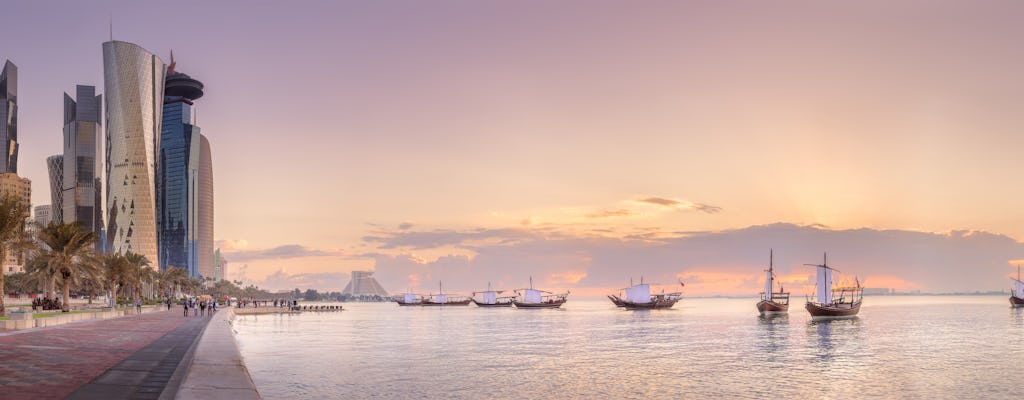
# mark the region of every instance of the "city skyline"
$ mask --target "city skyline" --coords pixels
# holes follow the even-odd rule
[[[241,10],[230,4],[193,3],[194,19],[173,36],[150,28],[137,17],[175,11],[175,6],[108,3],[108,7],[15,5],[37,28],[17,21],[0,29],[0,35],[30,34],[35,48],[20,43],[1,56],[20,65],[21,167],[37,185],[33,205],[44,204],[45,156],[54,153],[50,131],[60,118],[49,105],[73,84],[102,83],[99,44],[109,40],[108,18],[113,17],[113,39],[135,43],[163,57],[173,49],[195,74],[217,88],[196,111],[203,127],[217,133],[217,238],[232,269],[265,284],[294,283],[297,275],[340,274],[340,287],[352,270],[371,270],[390,291],[479,268],[514,285],[530,269],[548,284],[603,289],[645,273],[706,282],[707,294],[758,291],[764,252],[773,247],[790,264],[813,262],[826,250],[868,282],[906,290],[945,291],[960,282],[922,277],[916,258],[941,264],[938,276],[977,269],[982,278],[963,290],[1002,290],[1024,235],[1024,216],[1014,202],[1024,194],[1014,151],[1024,140],[1015,106],[1024,100],[1024,85],[1015,75],[1024,61],[1012,39],[1024,32],[1014,22],[1024,11],[1013,2],[987,8],[943,1],[930,3],[788,4],[790,8],[746,3],[628,5],[601,1],[583,10],[574,5],[460,4],[446,2],[408,7],[320,3],[298,11],[279,4],[260,4]],[[733,254],[734,241],[702,252],[690,247],[694,238],[728,238],[762,227],[778,227],[775,238],[758,236],[757,247]],[[82,14],[75,40],[51,38],[46,30]],[[60,66],[44,51],[92,61],[92,67]],[[863,230],[868,247],[825,239]],[[822,249],[785,243],[808,233]],[[909,244],[882,253],[894,231]],[[948,251],[958,255],[948,262],[930,257]],[[628,258],[608,256],[611,249],[620,249]]]

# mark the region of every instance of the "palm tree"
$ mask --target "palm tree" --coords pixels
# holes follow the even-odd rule
[[[111,306],[116,309],[119,287],[124,288],[126,285],[129,265],[126,258],[121,253],[111,253],[103,256],[101,260],[102,267],[110,295]]]
[[[166,269],[157,273],[157,283],[160,294],[169,298],[175,286],[180,284],[188,275],[186,271],[182,268],[172,266],[168,266]]]
[[[151,262],[145,255],[140,254],[129,251],[124,256],[129,266],[128,270],[130,271],[131,283],[134,288],[134,300],[140,299],[142,286],[152,282],[154,278],[154,270],[150,268]]]
[[[99,264],[94,252],[95,233],[84,229],[82,225],[77,223],[69,224],[50,224],[39,232],[39,240],[50,249],[41,249],[36,257],[40,264],[44,263],[50,267],[48,269],[56,272],[56,276],[61,279],[63,296],[62,307],[63,312],[70,312],[70,289],[72,284],[78,284],[83,275],[98,275],[100,271]]]
[[[18,197],[5,193],[0,196],[0,262],[6,259],[8,251],[17,247],[17,244],[25,242],[25,221],[27,217],[23,206]],[[4,279],[2,271],[0,271],[0,315],[5,311],[4,296]]]

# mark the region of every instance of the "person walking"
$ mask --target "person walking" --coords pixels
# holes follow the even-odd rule
[[[166,300],[166,304],[168,312],[171,308],[171,300],[169,296]]]
[[[187,298],[183,298],[182,303],[184,311],[184,317],[188,317],[189,305],[189,301]]]
[[[141,314],[142,302],[142,301],[141,297],[140,297],[136,299],[136,306],[137,314]]]
[[[197,298],[192,304],[193,313],[193,317],[198,316],[199,308],[199,303]]]

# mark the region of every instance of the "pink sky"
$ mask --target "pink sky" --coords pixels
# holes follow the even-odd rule
[[[1002,289],[1024,232],[1024,214],[1019,210],[1024,91],[1022,51],[1024,5],[1014,1],[708,2],[515,1],[361,2],[180,2],[153,4],[116,1],[98,4],[5,4],[0,58],[13,60],[20,67],[21,171],[34,182],[34,203],[49,203],[44,157],[60,151],[62,93],[81,83],[102,87],[101,43],[108,39],[111,15],[116,39],[134,42],[165,57],[173,47],[180,70],[206,83],[206,96],[198,101],[199,124],[213,146],[216,190],[216,233],[236,272],[244,264],[246,278],[272,286],[296,284],[292,276],[378,268],[386,288],[396,291],[410,283],[395,259],[425,266],[461,260],[489,273],[474,276],[482,287],[488,279],[520,286],[528,270],[539,267],[553,286],[606,288],[645,273],[708,278],[700,293],[756,292],[767,248],[786,249],[786,235],[761,239],[738,257],[707,254],[671,241],[685,231],[728,236],[749,227],[780,223],[829,226],[811,231],[820,240],[851,229],[918,232],[937,238],[958,230],[993,232],[998,249],[935,241],[921,247],[873,250],[888,243],[884,236],[872,235],[860,268],[871,282],[927,290],[957,290],[961,281],[950,277],[926,278],[905,263],[920,254],[959,254],[944,272],[988,268],[989,274],[962,290]],[[809,241],[821,246],[790,247],[789,263],[815,262],[824,250],[841,254],[855,244]],[[400,246],[383,240],[435,238],[437,232],[464,234],[457,239]],[[631,249],[609,265],[593,265],[619,246]],[[480,249],[507,250],[509,258],[479,256]],[[641,250],[645,244],[672,255],[666,261]],[[336,278],[322,285],[341,288],[348,278]]]

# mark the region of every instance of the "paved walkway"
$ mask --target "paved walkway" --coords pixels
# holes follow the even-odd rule
[[[8,400],[21,399],[99,398],[106,400],[137,398],[157,399],[169,383],[177,365],[211,318],[183,317],[180,308],[173,308],[169,311],[145,313],[141,315],[76,323],[48,328],[40,328],[0,334],[0,399]]]

